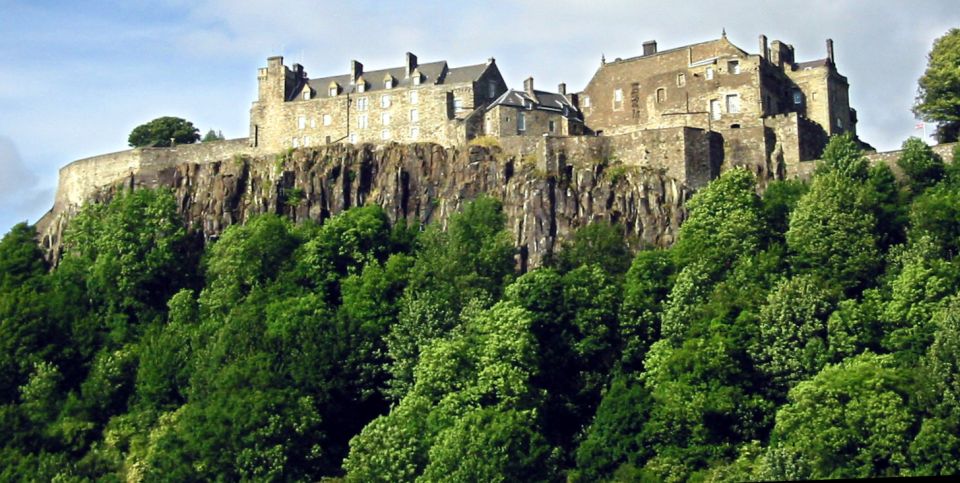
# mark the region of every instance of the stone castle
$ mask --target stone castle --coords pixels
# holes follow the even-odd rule
[[[423,63],[409,52],[400,67],[369,71],[354,60],[346,74],[311,79],[300,65],[285,66],[282,57],[271,57],[258,72],[258,95],[251,108],[249,138],[162,148],[139,148],[75,161],[62,168],[53,209],[37,222],[42,244],[55,259],[68,220],[87,201],[108,199],[118,186],[174,188],[186,220],[213,238],[225,227],[258,212],[286,213],[294,218],[322,219],[368,201],[389,208],[392,217],[422,224],[444,219],[464,201],[483,191],[503,199],[518,248],[534,263],[577,227],[601,218],[617,222],[650,245],[669,245],[684,215],[683,201],[730,166],[746,166],[757,174],[762,188],[767,180],[807,175],[830,135],[856,131],[857,113],[849,107],[847,79],[836,70],[832,42],[828,40],[824,59],[797,63],[792,46],[760,36],[757,54],[748,53],[722,36],[718,39],[661,51],[653,41],[644,43],[641,56],[603,61],[583,90],[575,93],[562,84],[553,92],[536,89],[531,77],[518,89],[509,89],[494,59],[460,68],[443,61]],[[294,208],[285,200],[287,190],[302,190],[304,200]]]
[[[797,63],[792,45],[760,36],[756,55],[733,45],[724,34],[718,39],[658,52],[656,41],[644,42],[641,56],[604,61],[582,92],[568,92],[562,83],[554,93],[535,89],[532,77],[526,80],[522,90],[509,90],[494,59],[472,66],[452,67],[443,61],[420,64],[416,56],[408,52],[403,66],[367,72],[361,63],[352,60],[348,74],[310,79],[302,65],[285,66],[282,57],[271,57],[258,73],[259,94],[250,111],[250,147],[271,151],[343,143],[431,142],[445,146],[462,146],[479,137],[492,137],[508,153],[535,158],[545,171],[559,170],[567,158],[614,159],[622,163],[662,170],[692,187],[702,186],[728,165],[749,165],[765,178],[785,177],[803,161],[818,158],[829,136],[846,132],[856,133],[857,112],[849,107],[848,80],[836,70],[832,41],[827,39],[825,58]]]

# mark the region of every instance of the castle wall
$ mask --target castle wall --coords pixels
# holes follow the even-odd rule
[[[871,164],[885,164],[891,168],[895,175],[902,176],[902,172],[897,164],[897,161],[901,155],[902,150],[896,150],[885,152],[877,152],[867,153],[866,157]],[[812,160],[795,165],[789,166],[786,177],[790,179],[801,179],[805,180],[811,178],[815,169],[818,160]],[[940,156],[946,162],[952,162],[956,163],[960,160],[953,158],[953,153],[957,143],[944,143],[932,147],[933,151]]]

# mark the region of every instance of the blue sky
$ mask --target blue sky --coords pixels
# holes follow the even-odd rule
[[[405,51],[415,52],[422,61],[446,59],[453,65],[480,63],[493,55],[511,87],[522,86],[522,79],[532,74],[539,88],[554,89],[558,82],[566,82],[572,91],[583,88],[599,64],[601,53],[610,59],[638,55],[644,40],[656,39],[664,49],[718,37],[724,27],[731,41],[750,52],[756,52],[759,33],[794,45],[800,62],[825,57],[825,38],[834,38],[838,67],[851,83],[851,103],[859,112],[861,137],[881,150],[894,149],[907,137],[918,133],[910,110],[932,41],[960,22],[956,0],[893,0],[717,1],[655,2],[635,0],[526,0],[479,2],[431,1],[412,2],[273,0],[44,1],[0,0],[0,209],[0,234],[21,220],[35,221],[51,207],[59,167],[79,158],[126,149],[126,137],[134,126],[166,114],[189,119],[202,130],[219,129],[229,138],[247,136],[248,109],[256,93],[256,71],[270,55],[283,54],[289,63],[301,62],[312,77],[345,73],[351,59],[360,60],[369,70],[400,65]]]

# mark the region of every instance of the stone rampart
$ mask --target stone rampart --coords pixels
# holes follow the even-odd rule
[[[871,164],[883,163],[889,166],[898,177],[902,174],[896,163],[901,154],[902,150],[894,150],[885,152],[873,152],[865,154]],[[786,177],[792,179],[810,179],[816,166],[816,160],[800,162],[795,165],[788,165],[788,168]],[[933,151],[940,156],[946,162],[956,162],[957,160],[953,158],[953,154],[956,143],[944,143],[932,147]]]

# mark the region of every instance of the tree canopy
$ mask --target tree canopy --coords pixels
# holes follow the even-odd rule
[[[200,140],[199,130],[190,122],[178,117],[165,116],[152,120],[133,129],[128,138],[128,144],[132,147],[170,147],[172,142],[178,144],[192,144]]]
[[[960,66],[960,28],[954,28],[935,40],[932,48],[928,55],[928,63],[925,71],[918,81],[918,94],[913,109],[914,114],[925,121],[937,123],[936,138],[941,142],[950,142],[957,141],[960,134]]]

